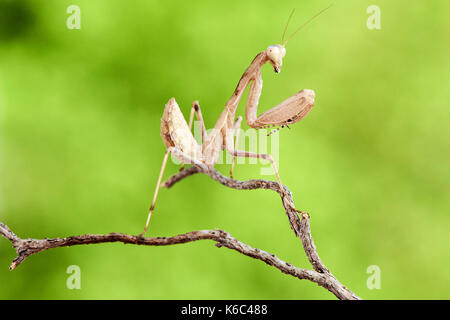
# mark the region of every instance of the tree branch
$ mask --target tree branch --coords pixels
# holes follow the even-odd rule
[[[308,213],[299,211],[295,208],[290,190],[284,185],[285,196],[281,198],[282,200],[282,204],[288,217],[291,228],[294,231],[295,235],[301,239],[305,252],[310,262],[316,271],[321,273],[330,272],[322,262],[317,253],[310,229],[309,222],[310,218]],[[174,175],[164,182],[160,187],[168,188],[172,187],[174,184],[185,178],[197,173],[203,173],[207,174],[213,179],[225,186],[235,189],[242,190],[269,189],[277,192],[282,196],[282,195],[278,182],[259,179],[255,180],[241,181],[234,180],[224,176],[215,170],[210,170],[197,166],[193,166]],[[304,222],[302,223],[297,213],[301,213]]]
[[[317,253],[310,229],[310,218],[307,212],[299,212],[294,206],[291,193],[285,186],[282,201],[292,229],[301,240],[306,254],[314,270],[303,269],[294,266],[265,251],[252,247],[232,237],[228,232],[221,230],[206,230],[194,231],[170,237],[145,237],[116,233],[101,235],[90,234],[51,239],[21,239],[4,224],[0,222],[0,234],[10,241],[17,254],[10,267],[12,271],[27,258],[32,255],[47,249],[77,245],[92,244],[111,242],[121,242],[125,244],[156,246],[174,245],[202,240],[214,240],[217,247],[225,247],[250,257],[260,260],[284,273],[300,279],[305,279],[313,282],[325,288],[338,298],[344,300],[361,299],[339,282],[323,264]],[[261,189],[270,189],[283,195],[277,183],[273,181],[261,180],[238,181],[226,177],[216,171],[197,166],[193,166],[174,175],[164,182],[162,187],[170,188],[176,183],[185,178],[197,173],[204,173],[225,186],[236,189],[244,190]],[[302,218],[298,217],[298,211]]]

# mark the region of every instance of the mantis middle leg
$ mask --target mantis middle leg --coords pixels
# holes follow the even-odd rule
[[[235,152],[239,144],[239,137],[242,118],[243,117],[239,116],[234,124],[233,129],[233,134],[231,138],[232,140],[234,136],[235,137],[234,144],[234,150]],[[233,156],[232,161],[230,172],[230,178],[233,179],[233,172],[236,160],[236,156]]]
[[[270,161],[272,166],[278,183],[280,187],[280,192],[284,202],[285,200],[285,194],[286,196],[285,190],[280,178],[275,162],[272,157],[272,156],[268,154],[258,153],[236,150],[237,146],[237,141],[235,145],[233,142],[233,138],[236,134],[236,138],[238,138],[238,134],[242,120],[242,117],[238,117],[233,126],[231,130],[228,130],[225,137],[226,141],[226,151],[233,155],[233,159],[232,166],[230,174],[232,177],[232,173],[234,161],[235,157],[246,157],[257,158],[266,160]],[[292,209],[298,212],[302,212],[296,209],[292,203],[287,203]]]
[[[189,130],[192,131],[193,122],[194,116],[194,112],[197,117],[198,122],[199,121],[201,128],[202,144],[206,139],[206,128],[204,122],[199,104],[197,100],[192,103],[192,106],[189,121]],[[184,168],[185,164],[183,163],[180,168],[181,172]]]
[[[199,104],[199,103],[197,100],[192,103],[192,105],[189,123],[189,129],[192,130],[194,113],[195,113],[199,122],[201,127],[202,143],[206,140],[206,128],[204,122]]]
[[[237,146],[234,144],[233,139],[235,133],[239,131],[242,119],[240,116],[235,122],[232,129],[228,131],[226,137],[225,136],[226,142],[226,147],[227,151],[233,156],[233,161],[235,157],[248,157],[262,159],[270,161],[274,171],[275,175],[280,186],[280,190],[284,195],[284,188],[281,181],[276,165],[271,155],[267,154],[236,150]],[[232,164],[232,170],[233,168],[233,162]]]

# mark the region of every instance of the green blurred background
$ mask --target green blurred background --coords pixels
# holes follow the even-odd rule
[[[199,99],[207,127],[212,127],[246,67],[258,52],[279,41],[289,12],[296,7],[290,31],[330,3],[326,1],[129,1],[108,0],[44,1],[0,0],[0,189],[0,219],[22,237],[59,237],[88,233],[122,232],[136,234],[142,230],[165,150],[158,131],[165,102],[174,95],[186,117],[192,101]],[[450,299],[449,214],[450,171],[449,124],[450,78],[449,1],[373,1],[349,0],[335,2],[333,7],[289,42],[282,72],[275,76],[270,66],[263,67],[264,86],[260,111],[269,109],[301,89],[308,88],[316,90],[316,106],[302,122],[280,132],[280,175],[295,197],[297,207],[311,214],[312,231],[320,256],[337,278],[360,296],[367,299]],[[15,254],[8,241],[0,238],[0,299],[335,299],[333,295],[315,284],[289,277],[263,263],[225,249],[218,249],[209,241],[166,247],[142,247],[119,244],[107,244],[56,249],[33,256],[12,272],[7,269]],[[161,190],[151,228],[150,235],[167,236],[199,229],[221,228],[250,245],[266,250],[300,267],[311,268],[299,242],[290,229],[278,196],[270,191],[239,191],[225,188],[202,174],[178,183],[172,190]],[[81,30],[68,30],[66,8],[72,3],[81,7]],[[366,8],[373,3],[381,8],[381,30],[368,30]],[[81,269],[81,290],[66,289],[67,266],[78,265]],[[372,264],[381,268],[381,290],[368,290],[366,268]],[[238,165],[234,175],[241,180],[261,177],[258,165]],[[165,177],[178,171],[179,167],[169,162]],[[217,169],[228,175],[229,165],[219,165]],[[237,113],[244,115],[245,108],[242,102]]]

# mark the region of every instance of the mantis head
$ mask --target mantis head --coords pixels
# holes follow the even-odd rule
[[[284,46],[280,44],[276,45],[272,45],[270,46],[266,49],[266,53],[269,59],[269,60],[273,67],[275,72],[278,73],[281,71],[282,64],[282,60],[285,56],[286,54],[286,50]]]
[[[295,32],[290,35],[286,41],[284,41],[288,25],[290,21],[295,10],[292,11],[285,26],[281,42],[283,44],[272,45],[267,48],[266,51],[267,56],[274,69],[275,72],[278,73],[281,71],[282,63],[282,59],[286,56],[286,51],[285,46],[292,37],[306,25],[322,13],[331,7],[331,5],[324,9],[312,17],[298,28]]]

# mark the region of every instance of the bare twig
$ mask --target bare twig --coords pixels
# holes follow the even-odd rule
[[[298,215],[299,211],[295,209],[292,198],[292,194],[288,188],[284,186],[285,192],[285,196],[282,200],[283,206],[288,217],[290,225],[296,236],[297,236],[301,239],[304,249],[311,264],[317,272],[326,273],[331,273],[322,262],[317,253],[310,230],[308,213],[304,212],[300,212],[304,221],[303,225]],[[197,166],[193,166],[172,176],[162,184],[162,187],[169,188],[182,179],[197,173],[204,173],[209,175],[209,176],[223,185],[232,188],[242,190],[265,189],[269,189],[277,192],[281,195],[279,184],[274,181],[263,180],[259,179],[257,180],[239,181],[231,179],[214,170],[205,170],[204,168]]]
[[[313,282],[325,288],[340,299],[347,300],[361,299],[339,282],[324,265],[318,255],[310,232],[309,215],[305,212],[301,212],[301,220],[298,215],[298,211],[294,207],[290,191],[285,186],[285,196],[282,201],[292,229],[301,240],[306,254],[314,269],[310,270],[296,267],[267,252],[250,246],[232,237],[228,232],[221,230],[206,230],[194,231],[170,237],[145,237],[116,233],[112,233],[104,235],[96,235],[90,234],[51,239],[21,239],[10,230],[8,226],[0,222],[0,234],[10,241],[18,254],[9,268],[13,270],[31,255],[49,249],[77,245],[113,242],[120,242],[127,244],[154,246],[161,246],[179,244],[202,240],[212,240],[216,242],[216,246],[229,248],[247,256],[260,260],[284,273],[300,279],[305,279]],[[197,166],[193,166],[178,173],[167,180],[162,186],[169,188],[179,181],[191,175],[198,173],[204,173],[227,187],[244,190],[259,189],[271,189],[281,194],[278,183],[265,180],[251,180],[242,182],[227,178],[214,170],[209,170]]]
[[[325,267],[318,254],[311,234],[310,225],[310,218],[308,213],[299,211],[295,208],[290,190],[284,185],[284,197],[283,199],[279,184],[274,181],[264,180],[260,179],[244,181],[238,181],[227,177],[214,170],[209,170],[199,166],[193,166],[172,176],[164,182],[161,186],[166,188],[170,188],[176,183],[185,178],[197,173],[203,173],[208,175],[213,179],[225,186],[230,188],[242,190],[269,189],[279,193],[282,198],[282,203],[289,220],[290,225],[296,236],[301,239],[303,247],[308,258],[315,271],[329,276],[338,282],[341,293],[337,294],[328,288],[332,292],[340,299],[361,299],[343,285],[339,283],[329,270]],[[301,214],[302,219],[299,218],[298,213]]]

